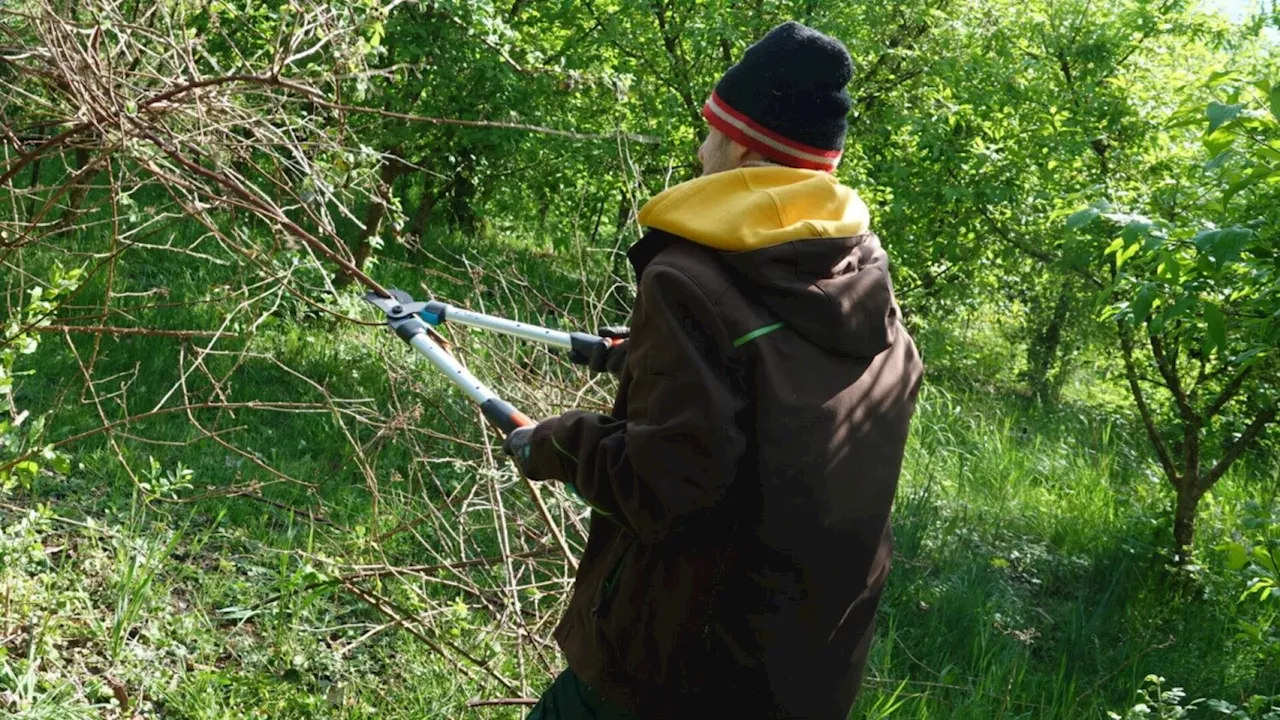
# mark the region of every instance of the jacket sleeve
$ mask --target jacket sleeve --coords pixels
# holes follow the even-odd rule
[[[564,480],[597,511],[609,516],[647,542],[658,541],[695,513],[714,505],[725,493],[736,474],[746,442],[735,418],[746,402],[732,387],[730,360],[732,343],[712,301],[682,270],[655,263],[644,270],[633,315],[627,362],[631,380],[626,387],[627,420],[589,412],[573,411],[540,423],[532,435],[530,465],[533,477]]]

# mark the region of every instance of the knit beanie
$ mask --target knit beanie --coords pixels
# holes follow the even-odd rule
[[[738,143],[774,161],[788,166],[833,172],[842,153],[851,101],[845,87],[852,76],[852,61],[845,47],[837,40],[792,20],[776,27],[746,51],[742,59],[724,74],[703,109],[703,115],[711,126]]]

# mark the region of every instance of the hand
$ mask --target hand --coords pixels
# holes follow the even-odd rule
[[[629,329],[621,326],[607,326],[599,329],[597,333],[600,337],[614,341],[610,343],[603,343],[593,346],[588,356],[576,350],[570,351],[569,359],[576,364],[587,366],[594,373],[607,372],[616,376],[620,376],[625,365],[627,353],[627,344],[629,336]]]
[[[528,465],[531,455],[531,443],[534,426],[526,426],[515,429],[505,439],[502,446],[503,451],[514,460],[522,475],[530,477]]]

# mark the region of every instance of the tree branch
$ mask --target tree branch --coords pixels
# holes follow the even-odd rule
[[[498,699],[481,699],[471,700],[466,703],[467,707],[515,706],[535,706],[538,702],[538,698],[500,698]]]
[[[121,426],[140,421],[156,416],[176,412],[187,412],[200,409],[217,409],[226,410],[249,409],[277,410],[290,412],[309,411],[329,411],[327,406],[315,403],[250,401],[234,403],[203,403],[170,407],[130,416],[63,439],[30,451],[7,462],[0,466],[0,472],[10,469],[18,464],[35,456],[46,448],[58,448],[114,429]]]
[[[1182,386],[1174,360],[1166,354],[1162,338],[1158,334],[1152,333],[1149,337],[1151,347],[1158,369],[1175,401],[1181,416],[1185,421],[1199,425],[1202,418],[1194,411]]]
[[[0,178],[0,185],[6,184],[19,172],[29,164],[46,153],[62,145],[75,136],[87,130],[90,126],[88,122],[82,122],[47,140],[29,152],[18,158]]]
[[[278,223],[296,237],[382,297],[390,297],[390,292],[354,265],[288,218],[281,209],[268,201],[255,196],[223,173],[217,173],[191,161],[151,132],[146,126],[130,118],[141,136],[149,141],[175,162],[189,171],[201,176],[230,191],[246,203],[264,218]]]
[[[1147,434],[1156,451],[1157,457],[1171,485],[1176,488],[1179,486],[1180,480],[1169,453],[1159,433],[1139,382],[1137,370],[1133,358],[1134,346],[1130,328],[1118,324],[1118,330],[1127,381]]]
[[[1229,446],[1224,454],[1205,477],[1203,477],[1200,488],[1202,492],[1211,488],[1260,435],[1270,423],[1275,420],[1278,406],[1274,404],[1259,412],[1245,429],[1243,433]]]
[[[1169,356],[1165,351],[1162,338],[1158,334],[1150,333],[1149,340],[1154,359],[1166,387],[1173,396],[1182,420],[1183,438],[1183,480],[1198,485],[1200,470],[1200,430],[1203,424],[1202,418],[1193,409],[1186,394],[1177,371],[1175,356]]]
[[[1016,239],[1002,227],[996,221],[991,215],[987,206],[980,203],[975,207],[993,232],[1009,245],[1047,264],[1053,265],[1060,264],[1061,260],[1053,254],[1039,248],[1034,247]],[[1067,266],[1095,286],[1101,288],[1106,287],[1103,283],[1085,268],[1073,265]]]
[[[1204,413],[1204,417],[1210,418],[1215,417],[1222,408],[1234,397],[1253,370],[1254,366],[1251,365],[1244,368],[1233,377],[1211,403]]]
[[[238,333],[230,332],[186,330],[171,330],[144,328],[101,326],[50,325],[34,326],[30,330],[40,332],[72,332],[107,335],[191,338],[203,338],[222,337],[231,338],[238,337]]]

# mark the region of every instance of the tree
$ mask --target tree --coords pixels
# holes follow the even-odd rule
[[[1168,176],[1155,172],[1149,192],[1114,202],[1103,200],[1068,217],[1067,228],[1085,231],[1106,244],[1101,253],[1111,260],[1110,303],[1105,315],[1116,322],[1126,382],[1165,479],[1174,491],[1173,536],[1180,562],[1190,561],[1199,500],[1249,451],[1260,446],[1280,407],[1280,210],[1280,85],[1231,73],[1216,73],[1203,88],[1217,99],[1191,104],[1175,115],[1170,130],[1191,126],[1204,129],[1200,138],[1209,155],[1208,163],[1184,163]]]
[[[1163,89],[1184,67],[1205,68],[1219,59],[1213,47],[1226,30],[1181,2],[1125,2],[1104,6],[1083,2],[1030,2],[1014,8],[1000,2],[965,3],[947,12],[963,21],[943,25],[919,88],[861,121],[855,138],[866,157],[871,192],[883,209],[877,218],[899,261],[899,275],[912,305],[925,314],[979,307],[1008,316],[1027,358],[1018,378],[1042,401],[1054,398],[1054,387],[1069,373],[1063,348],[1104,342],[1105,330],[1093,317],[1097,291],[1105,285],[1092,248],[1078,246],[1062,229],[1061,214],[1077,207],[1081,196],[1104,186],[1122,192],[1145,183],[1153,170],[1143,160],[1148,148],[1162,146],[1159,118],[1177,107]]]

